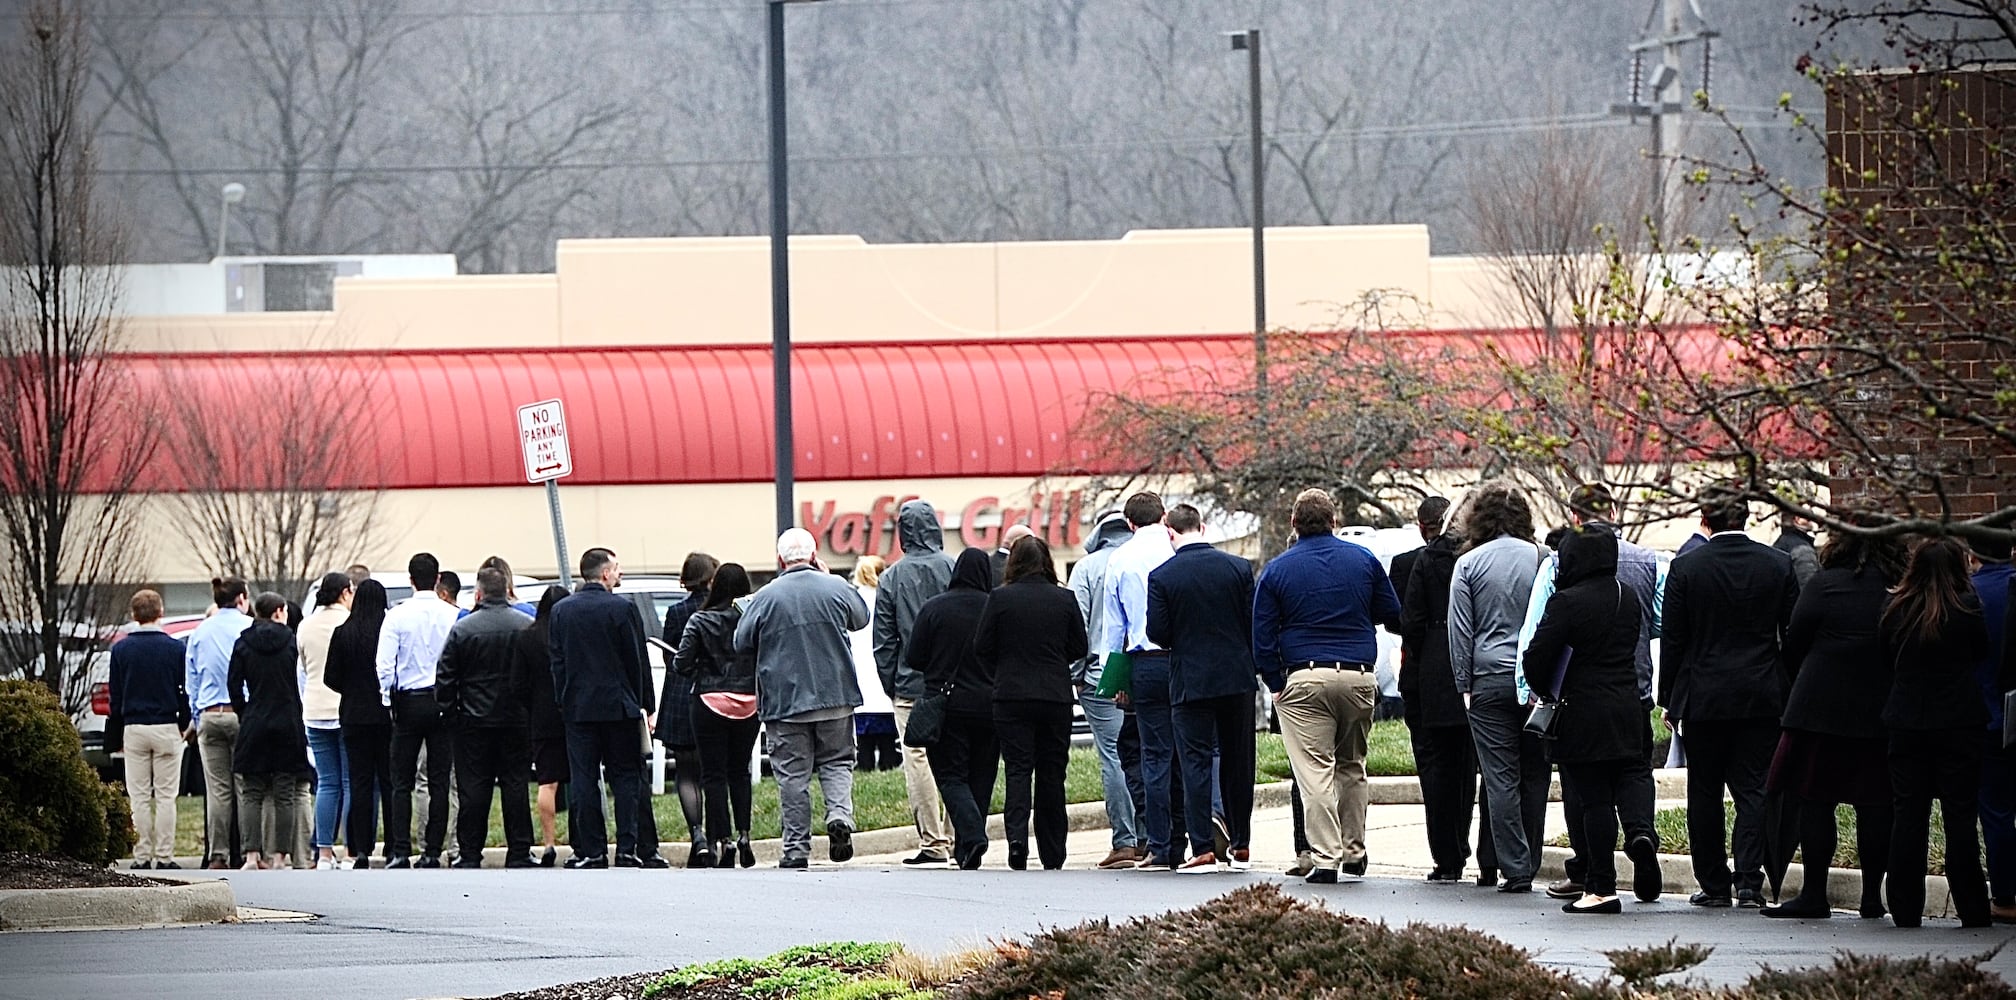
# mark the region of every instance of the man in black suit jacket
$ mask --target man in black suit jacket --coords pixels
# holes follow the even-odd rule
[[[616,866],[645,868],[647,861],[638,856],[645,720],[655,711],[641,617],[632,603],[612,593],[621,582],[621,569],[613,551],[593,547],[581,556],[581,588],[555,605],[551,614],[550,648],[556,697],[565,726],[571,775],[570,828],[574,857],[567,862],[568,868],[605,868],[609,866],[598,769],[609,779],[616,830]],[[651,868],[666,866],[653,852]]]
[[[1451,505],[1448,499],[1438,496],[1426,497],[1418,506],[1416,513],[1416,526],[1424,542],[1424,548],[1413,549],[1393,556],[1388,574],[1396,595],[1401,599],[1403,618],[1407,616],[1406,600],[1409,580],[1415,564],[1425,548],[1425,543],[1432,543],[1443,534],[1443,523]],[[1408,658],[1417,654],[1403,636],[1402,655],[1403,668]]]
[[[1238,870],[1250,869],[1250,829],[1255,771],[1254,699],[1257,683],[1251,645],[1254,586],[1252,568],[1246,560],[1218,551],[1203,539],[1201,515],[1194,506],[1179,503],[1170,509],[1164,522],[1175,536],[1176,553],[1147,576],[1147,631],[1149,640],[1169,650],[1170,694],[1192,858],[1176,869],[1180,872],[1211,872],[1223,866]],[[1213,842],[1213,756],[1218,759],[1219,793],[1224,815],[1225,858]]]
[[[1727,907],[1734,901],[1745,907],[1762,907],[1765,842],[1763,818],[1765,780],[1778,740],[1788,683],[1780,646],[1799,592],[1790,557],[1743,534],[1748,504],[1729,491],[1713,487],[1702,503],[1709,540],[1672,562],[1665,590],[1659,702],[1684,745],[1688,760],[1688,820],[1694,870],[1701,889],[1689,901],[1698,906]],[[1735,801],[1735,873],[1728,866],[1723,823],[1723,787]]]

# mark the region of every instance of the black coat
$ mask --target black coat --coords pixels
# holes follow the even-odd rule
[[[376,651],[383,620],[382,614],[375,621],[365,622],[353,616],[335,629],[332,634],[323,676],[324,685],[340,694],[339,721],[342,726],[391,725],[390,715],[382,700],[376,668]]]
[[[530,627],[530,620],[501,599],[483,602],[473,613],[461,619],[451,628],[438,663],[435,695],[446,715],[462,724],[478,728],[522,728],[529,724],[532,679],[545,679],[545,672],[529,673],[521,668],[517,656],[517,635]]]
[[[688,748],[698,744],[692,726],[692,704],[695,691],[692,678],[676,670],[668,657],[658,701],[659,708],[654,737],[669,747]],[[707,601],[708,587],[696,587],[683,599],[669,607],[659,637],[666,643],[676,648],[682,643],[687,624]]]
[[[994,663],[980,660],[973,643],[992,588],[992,567],[982,551],[967,549],[957,559],[949,590],[927,600],[918,612],[905,653],[906,666],[921,675],[927,691],[940,692],[950,689],[947,710],[959,714],[991,717],[995,685]]]
[[[1881,628],[1883,647],[1895,667],[1889,695],[1882,712],[1882,722],[1888,729],[1906,731],[1957,730],[1983,730],[1989,720],[1973,671],[1976,664],[1988,654],[1988,635],[1981,607],[1970,592],[1968,609],[1947,619],[1935,641],[1924,641],[1914,633],[1901,633],[1894,620],[1886,619]]]
[[[1076,702],[1071,676],[1071,665],[1089,654],[1085,623],[1072,592],[1038,576],[1026,576],[991,593],[982,615],[973,641],[979,660],[993,669],[995,701]]]
[[[1535,691],[1552,691],[1563,654],[1569,658],[1559,677],[1560,715],[1547,755],[1555,762],[1582,763],[1633,759],[1643,753],[1644,711],[1638,694],[1636,660],[1640,620],[1638,596],[1617,579],[1617,539],[1605,528],[1570,530],[1562,540],[1556,592],[1549,598],[1521,666]]]
[[[1412,573],[1423,550],[1418,548],[1397,555],[1392,558],[1388,572],[1389,579],[1396,595],[1402,602],[1402,613],[1404,617],[1406,607],[1405,602]]]
[[[1468,727],[1468,713],[1454,680],[1448,642],[1447,616],[1455,564],[1460,543],[1451,535],[1443,535],[1419,551],[1409,571],[1407,591],[1402,595],[1400,632],[1403,642],[1403,664],[1398,679],[1405,718],[1411,727]]]
[[[549,645],[556,700],[564,720],[569,723],[609,722],[641,718],[655,710],[655,692],[649,682],[649,666],[645,651],[644,624],[634,604],[591,581],[552,608]]]
[[[1785,554],[1738,533],[1723,533],[1675,559],[1669,571],[1663,607],[1662,657],[1658,700],[1672,718],[1690,722],[1780,721],[1789,685],[1781,644],[1799,593],[1791,561]]]
[[[1250,694],[1258,688],[1252,649],[1253,570],[1248,561],[1199,542],[1183,546],[1147,576],[1146,632],[1150,641],[1169,650],[1170,701],[1177,704],[1230,695]]]
[[[237,639],[228,667],[228,688],[240,726],[232,754],[232,772],[251,775],[294,774],[310,770],[298,675],[301,663],[293,634],[285,625],[269,620],[254,621]]]
[[[1877,628],[1892,580],[1873,567],[1832,567],[1818,571],[1799,594],[1786,635],[1783,656],[1794,677],[1783,718],[1783,728],[1866,740],[1880,733],[1882,709],[1892,684],[1892,665]]]
[[[752,695],[756,692],[756,654],[736,651],[734,644],[734,634],[742,612],[732,604],[724,608],[687,615],[678,638],[673,667],[690,688],[689,700],[693,695],[709,693],[728,693]]]
[[[539,740],[564,739],[565,730],[551,676],[550,621],[536,621],[514,637],[514,654],[517,669],[531,680],[528,695],[528,721],[532,738]]]

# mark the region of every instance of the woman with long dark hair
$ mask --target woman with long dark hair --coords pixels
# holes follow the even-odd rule
[[[1780,742],[1769,773],[1767,792],[1782,796],[1787,808],[1795,809],[1805,873],[1799,895],[1763,909],[1764,916],[1778,918],[1824,918],[1832,915],[1826,885],[1837,843],[1837,804],[1855,807],[1857,848],[1862,870],[1861,916],[1872,918],[1884,915],[1881,889],[1888,859],[1893,813],[1887,739],[1883,736],[1882,711],[1891,687],[1891,661],[1877,632],[1891,588],[1902,575],[1906,550],[1895,540],[1836,531],[1818,551],[1820,570],[1802,587],[1783,641],[1784,661],[1793,672]]]
[[[564,726],[557,702],[549,646],[551,614],[554,606],[569,593],[560,586],[548,586],[535,609],[533,624],[518,635],[514,646],[515,670],[530,681],[529,724],[537,798],[536,810],[543,843],[543,853],[536,859],[540,867],[554,867],[557,861],[557,814],[560,800],[559,789],[569,778]]]
[[[298,675],[300,655],[292,632],[287,625],[289,602],[278,593],[264,592],[254,602],[254,622],[238,638],[229,663],[228,690],[240,727],[232,756],[232,768],[240,792],[239,823],[245,870],[288,868],[296,850],[298,788],[308,752]]]
[[[1067,829],[1064,782],[1069,753],[1074,695],[1070,667],[1089,653],[1085,623],[1072,593],[1060,585],[1048,545],[1033,535],[1017,541],[1009,552],[1003,586],[991,593],[973,638],[976,657],[994,673],[994,721],[1005,765],[1006,793],[1004,820],[1010,868],[1026,868],[1032,797],[1037,849],[1045,870],[1064,866]]]
[[[692,684],[691,725],[698,750],[705,817],[705,839],[714,846],[707,859],[718,868],[753,867],[755,858],[749,836],[752,809],[749,765],[761,724],[756,716],[756,656],[735,650],[734,635],[743,611],[736,603],[754,590],[745,567],[728,562],[715,569],[704,605],[688,619],[679,638],[673,669]]]
[[[338,718],[343,731],[349,789],[345,840],[351,869],[369,869],[371,851],[377,843],[379,808],[391,795],[391,718],[381,699],[376,666],[376,650],[389,603],[383,584],[367,578],[353,586],[348,616],[330,636],[322,683],[340,695]]]
[[[1980,734],[1988,718],[1973,677],[1974,664],[1987,653],[1988,636],[1982,608],[1969,577],[1967,548],[1949,536],[1919,542],[1882,615],[1880,633],[1895,669],[1881,718],[1889,733],[1889,769],[1896,804],[1888,876],[1888,896],[1893,923],[1900,927],[1916,927],[1922,923],[1931,802],[1937,797],[1942,806],[1946,836],[1947,882],[1963,927],[1988,927],[1992,917],[1975,828],[1982,753]]]
[[[994,718],[994,677],[991,663],[984,663],[976,654],[973,641],[993,587],[989,553],[978,547],[965,549],[956,560],[948,589],[924,602],[918,613],[904,652],[907,667],[922,675],[927,695],[946,697],[946,711],[938,739],[926,748],[931,773],[954,831],[953,861],[963,870],[978,869],[989,846],[986,825],[1000,758]]]

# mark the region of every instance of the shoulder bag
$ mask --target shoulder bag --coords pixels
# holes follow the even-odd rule
[[[953,688],[948,684],[943,690],[927,692],[917,700],[911,709],[901,740],[905,746],[928,747],[935,745],[941,737],[949,703],[949,696]]]
[[[1525,731],[1545,740],[1557,739],[1561,709],[1564,703],[1560,693],[1566,670],[1574,654],[1574,648],[1569,646],[1564,648],[1555,666],[1552,696],[1534,707],[1524,727]],[[1621,582],[1617,582],[1618,592],[1617,605],[1613,612],[1613,617],[1621,608]]]

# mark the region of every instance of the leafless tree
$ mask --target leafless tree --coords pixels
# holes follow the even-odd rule
[[[218,572],[242,576],[258,587],[297,596],[322,572],[354,561],[371,546],[379,495],[374,469],[386,458],[365,448],[376,439],[350,432],[358,401],[371,398],[381,369],[359,361],[356,355],[318,351],[219,361],[215,368],[222,381],[162,385],[159,410],[164,441],[175,454],[179,491],[173,495],[177,529],[203,561]]]
[[[77,627],[94,628],[101,616],[102,587],[118,580],[135,557],[134,507],[130,493],[145,454],[138,441],[139,415],[132,410],[118,366],[110,357],[123,339],[119,313],[124,236],[119,218],[101,205],[95,187],[94,146],[85,104],[90,81],[91,43],[77,0],[39,0],[27,6],[0,55],[0,288],[0,423],[0,535],[4,535],[7,571],[0,573],[0,654],[7,668],[46,685],[74,709],[81,697],[87,659],[64,656],[65,641]]]

